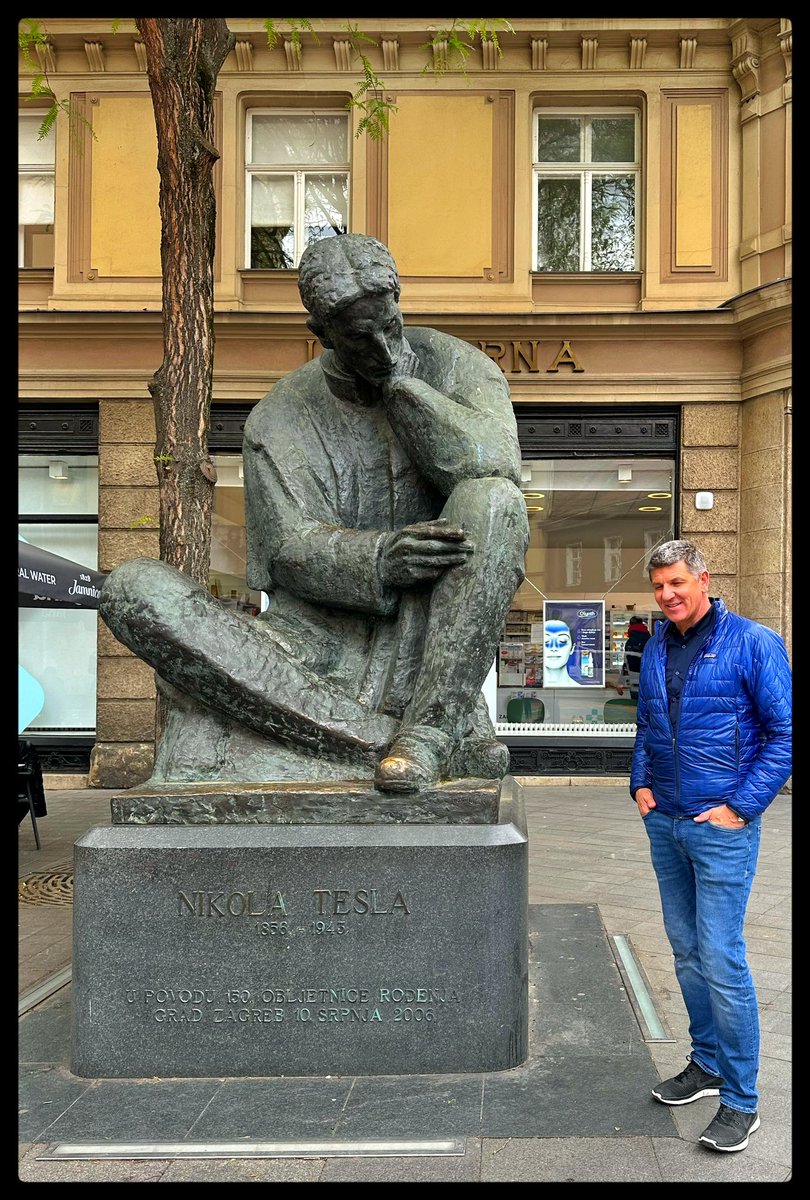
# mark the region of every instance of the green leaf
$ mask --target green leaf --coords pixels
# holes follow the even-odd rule
[[[301,47],[301,32],[305,31],[311,33],[317,44],[319,41],[310,20],[305,18],[284,18],[279,20],[289,27],[290,39],[297,50]],[[276,27],[276,19],[266,18],[263,23],[267,36],[268,47],[272,49],[278,42],[280,34]]]
[[[427,64],[423,71],[433,70],[435,74],[440,75],[452,69],[459,69],[467,77],[466,64],[477,38],[481,43],[488,42],[494,45],[500,57],[502,53],[498,33],[507,32],[514,34],[514,29],[510,22],[504,18],[481,18],[469,20],[454,18],[449,28],[437,31],[422,48],[433,52],[444,43],[447,48],[446,56],[437,56],[433,53],[433,61]]]

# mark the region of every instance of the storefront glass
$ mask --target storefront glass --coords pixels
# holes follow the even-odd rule
[[[228,605],[254,615],[262,610],[263,593],[248,589],[246,581],[246,539],[242,456],[237,454],[217,454],[212,457],[217,470],[217,481],[214,494],[214,510],[212,520],[211,557],[209,580],[210,592]]]
[[[675,460],[659,458],[524,459],[522,476],[531,534],[526,560],[526,578],[516,595],[503,630],[496,663],[495,688],[485,688],[500,734],[529,725],[549,735],[569,726],[596,733],[635,723],[635,710],[622,669],[625,642],[631,620],[641,617],[651,632],[661,616],[653,602],[644,564],[655,545],[673,536]],[[254,615],[267,605],[262,593],[249,589],[246,582],[246,541],[242,460],[239,454],[215,454],[218,477],[212,528],[210,589],[224,602]],[[567,684],[543,678],[545,621],[551,637],[570,645]],[[563,617],[568,623],[571,638],[557,626]]]
[[[661,616],[653,601],[645,565],[654,546],[674,537],[674,460],[646,458],[524,459],[521,480],[532,534],[526,558],[526,578],[517,593],[503,631],[497,659],[497,716],[499,732],[530,725],[544,732],[559,732],[562,727],[584,727],[596,734],[620,724],[634,726],[636,710],[622,672],[625,642],[632,619],[642,617],[651,633]]]
[[[19,662],[44,690],[44,706],[24,732],[94,735],[96,718],[97,618],[96,610],[35,606],[32,598],[20,597],[19,620]],[[94,455],[22,455],[19,459],[19,536],[38,547],[85,566],[97,569],[98,533],[98,458]]]

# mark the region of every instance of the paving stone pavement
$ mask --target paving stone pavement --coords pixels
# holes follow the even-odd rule
[[[791,1107],[792,1053],[791,998],[791,794],[779,794],[764,818],[759,867],[747,912],[746,937],[761,1012],[762,1048],[759,1079],[762,1125],[745,1152],[721,1156],[697,1145],[697,1137],[716,1111],[715,1098],[656,1113],[673,1121],[673,1136],[521,1136],[517,1119],[512,1137],[465,1137],[464,1153],[452,1156],[50,1161],[43,1158],[51,1143],[20,1141],[19,1179],[24,1182],[357,1182],[610,1182],[614,1181],[781,1182],[792,1178]],[[683,1069],[688,1051],[687,1022],[664,931],[644,830],[623,780],[522,777],[529,830],[529,906],[596,907],[608,944],[615,933],[627,937],[650,988],[656,1011],[673,1041],[647,1042],[642,1051],[662,1079]],[[37,851],[29,818],[19,825],[19,881],[71,874],[73,843],[94,825],[109,824],[110,791],[79,789],[46,792],[48,815],[38,820],[42,848]],[[62,899],[55,903],[19,903],[19,995],[21,1000],[71,965],[72,907]],[[67,1102],[59,1089],[87,1090],[87,1082],[43,1064],[38,1084],[61,1106]],[[577,1088],[576,1055],[592,1063],[587,1023],[565,1066],[570,1081],[550,1079],[569,1101]],[[616,1112],[634,1111],[636,1096],[626,1093],[630,1074],[616,1071],[612,1085]],[[20,1017],[22,1023],[69,1004],[69,984]],[[538,1105],[547,1101],[548,1074],[533,1075]],[[416,1082],[413,1076],[388,1086],[405,1099]],[[647,1093],[636,1097],[640,1116],[653,1102]],[[617,1060],[606,1054],[605,1067],[614,1070]],[[417,1078],[440,1084],[443,1076]],[[27,1127],[21,1115],[20,1138]]]

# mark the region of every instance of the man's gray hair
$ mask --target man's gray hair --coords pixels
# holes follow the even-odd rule
[[[697,579],[703,571],[709,571],[704,558],[698,547],[688,540],[672,540],[661,545],[652,552],[647,565],[648,575],[651,579],[653,570],[683,561],[691,574]]]
[[[304,306],[317,323],[322,323],[342,308],[365,296],[390,292],[398,299],[400,286],[396,265],[387,247],[373,237],[357,234],[345,234],[325,238],[310,244],[304,252],[299,265],[299,290]]]

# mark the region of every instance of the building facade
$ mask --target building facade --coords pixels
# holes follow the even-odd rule
[[[347,231],[371,234],[389,245],[400,270],[405,324],[433,326],[479,346],[501,367],[510,385],[523,453],[523,482],[532,533],[526,568],[486,691],[516,774],[626,771],[635,710],[618,694],[623,642],[632,615],[657,619],[643,563],[656,542],[681,535],[698,541],[712,570],[712,594],[790,639],[792,31],[787,18],[515,19],[496,45],[477,42],[462,69],[431,39],[440,26],[416,17],[362,21],[369,58],[394,109],[386,138],[355,137],[362,113],[348,107],[361,72],[344,21],[314,21],[316,31],[269,46],[261,19],[232,18],[236,41],[217,82],[216,358],[209,444],[218,466],[211,588],[224,602],[257,612],[264,600],[245,585],[240,433],[248,411],[278,379],[319,352],[298,297],[296,264],[308,240]],[[144,49],[133,24],[97,18],[48,19],[47,40],[34,51],[57,99],[69,102],[73,119],[59,118],[44,141],[37,136],[44,105],[31,95],[33,72],[20,62],[19,396],[20,533],[31,541],[105,572],[125,559],[158,555],[154,422],[147,384],[162,361],[160,242],[155,134]],[[121,646],[92,612],[21,610],[20,661],[43,684],[47,703],[25,734],[40,746],[47,771],[83,771],[98,786],[130,786],[148,776],[154,747],[154,673]],[[544,624],[570,612],[596,614],[575,656],[572,687],[543,686]]]

